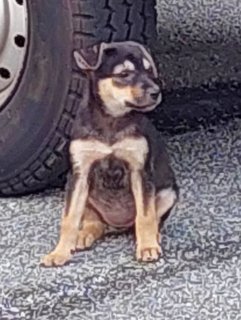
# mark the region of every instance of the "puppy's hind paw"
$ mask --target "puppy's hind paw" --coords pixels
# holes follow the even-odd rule
[[[86,232],[83,230],[82,229],[79,233],[79,235],[76,247],[77,250],[83,250],[89,248],[93,245],[96,240],[95,236],[92,233]]]

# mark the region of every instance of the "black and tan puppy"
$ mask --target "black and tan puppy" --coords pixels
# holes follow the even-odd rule
[[[155,108],[161,102],[161,94],[156,67],[150,53],[141,45],[134,42],[124,42],[107,44],[103,43],[98,46],[74,53],[75,60],[79,68],[87,74],[89,80],[88,91],[88,103],[76,120],[73,137],[70,146],[70,151],[72,170],[68,183],[65,207],[62,218],[60,238],[56,248],[49,254],[43,258],[42,263],[46,266],[62,265],[70,259],[73,251],[90,247],[93,243],[103,235],[107,226],[119,228],[135,225],[136,241],[136,259],[143,261],[156,261],[161,253],[159,232],[158,227],[161,217],[174,206],[177,198],[177,189],[173,172],[169,164],[165,150],[158,134],[146,117],[144,113]]]

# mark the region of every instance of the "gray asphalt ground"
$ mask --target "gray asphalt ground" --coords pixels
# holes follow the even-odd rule
[[[134,259],[134,239],[132,234],[111,235],[99,241],[93,249],[75,255],[71,263],[61,268],[46,269],[39,266],[40,258],[53,247],[57,240],[61,211],[63,204],[63,192],[58,190],[20,198],[0,199],[0,319],[48,320],[57,319],[107,319],[111,320],[122,319],[206,320],[210,319],[221,320],[241,319],[241,283],[240,279],[241,267],[240,231],[241,227],[241,195],[240,191],[241,171],[241,120],[235,119],[226,125],[170,137],[166,139],[173,166],[181,189],[180,201],[162,228],[162,244],[164,255],[159,262],[152,264],[139,264]]]

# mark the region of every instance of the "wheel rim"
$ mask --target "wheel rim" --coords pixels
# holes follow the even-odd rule
[[[12,95],[20,80],[20,76],[23,70],[27,52],[28,38],[28,19],[27,0],[1,0],[0,3],[0,111],[4,104]]]

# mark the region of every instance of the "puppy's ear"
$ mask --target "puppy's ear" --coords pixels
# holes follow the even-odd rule
[[[157,78],[158,78],[158,71],[155,63],[151,54],[151,53],[150,49],[141,44],[138,44],[145,58],[150,62],[154,76]]]
[[[100,44],[90,47],[76,51],[75,50],[73,54],[77,65],[82,71],[93,71],[98,69],[102,61],[103,53],[107,46],[107,44],[105,43],[100,43]]]

